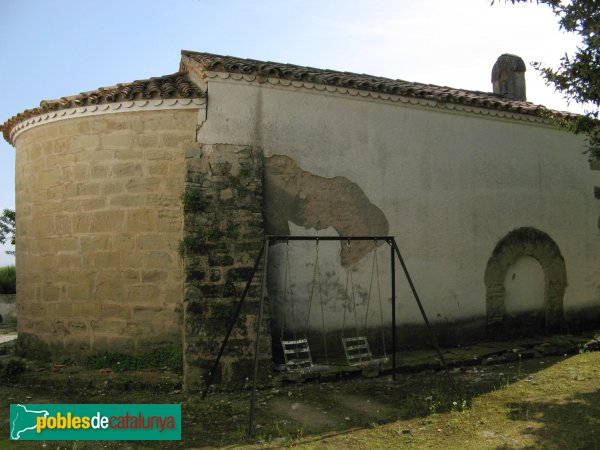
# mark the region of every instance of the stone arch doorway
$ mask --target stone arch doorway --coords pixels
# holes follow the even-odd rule
[[[537,330],[547,332],[559,329],[563,318],[563,300],[567,282],[565,262],[560,250],[554,241],[545,233],[534,228],[524,227],[511,231],[497,243],[487,263],[484,279],[486,287],[486,307],[487,329],[489,334],[511,334]],[[507,315],[506,306],[506,282],[509,268],[513,269],[525,257],[533,258],[540,264],[544,276],[543,297],[543,310],[536,310],[538,320],[536,324],[527,323],[528,318],[535,321],[536,314],[522,314],[520,321],[514,316]]]

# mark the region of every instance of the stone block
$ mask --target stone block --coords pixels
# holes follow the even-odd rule
[[[123,268],[127,268],[138,269],[142,267],[142,261],[143,253],[138,251],[132,251],[128,252],[122,252],[121,264]]]
[[[91,228],[91,220],[90,215],[85,213],[77,214],[71,216],[72,225],[72,229],[74,233],[88,233]]]
[[[60,236],[70,234],[72,230],[71,217],[70,215],[62,214],[58,214],[54,216],[54,234]]]
[[[125,287],[119,284],[109,283],[105,282],[100,284],[95,288],[94,297],[101,302],[124,302],[126,298],[126,294]]]
[[[36,320],[34,321],[33,322],[33,330],[34,328],[36,334],[40,335],[41,334],[48,334],[52,333],[54,329],[53,326],[52,322],[49,320]]]
[[[59,287],[54,284],[46,283],[42,288],[42,300],[46,302],[54,302],[60,300],[60,292]]]
[[[120,272],[120,282],[125,285],[137,284],[141,281],[140,270],[136,269],[122,269],[118,272]]]
[[[45,317],[47,313],[47,307],[45,304],[37,302],[33,302],[26,305],[22,305],[24,306],[23,311],[27,316],[32,317]]]
[[[82,196],[94,196],[100,194],[100,183],[96,182],[91,182],[87,181],[85,182],[81,182],[76,185],[76,193],[72,195],[67,196],[75,196],[73,195]]]
[[[196,282],[201,281],[205,279],[206,274],[204,271],[200,270],[189,270],[189,268],[186,272],[186,282]]]
[[[149,209],[142,209],[128,210],[126,216],[126,230],[132,232],[155,232],[157,227],[156,210],[147,208]]]
[[[130,130],[117,130],[115,131],[111,131],[110,133],[102,135],[102,145],[105,147],[109,147],[119,149],[129,149],[133,146],[136,136],[134,132]]]
[[[137,137],[137,142],[140,147],[148,148],[149,147],[154,147],[158,146],[160,135],[159,133],[153,133],[148,130],[142,134]]]
[[[148,251],[144,253],[143,264],[146,269],[159,268],[168,268],[172,267],[172,259],[169,253],[165,252],[155,251]]]
[[[169,174],[168,173],[170,169],[170,162],[166,161],[159,161],[155,162],[150,162],[148,165],[148,171],[150,175],[161,175],[165,176]]]
[[[141,279],[142,283],[147,283],[162,282],[168,279],[168,272],[164,270],[142,270],[141,275]]]
[[[167,310],[163,307],[143,306],[134,306],[132,312],[132,318],[134,321],[147,322],[160,322],[165,320],[166,316],[172,314],[172,311]]]
[[[95,333],[114,334],[119,335],[126,334],[127,326],[127,322],[123,320],[109,320],[100,319],[96,320],[90,320],[90,326],[91,330]]]
[[[121,195],[117,195],[110,198],[109,203],[111,206],[128,208],[126,207],[134,207],[139,206],[143,202],[144,196],[139,194],[125,194]]]
[[[182,144],[188,144],[193,142],[194,138],[194,132],[189,132],[169,133],[161,133],[160,144],[168,148],[177,148],[182,146]]]
[[[99,318],[101,314],[101,307],[99,302],[93,301],[88,301],[75,304],[73,304],[73,317],[80,317],[86,319],[90,319]]]
[[[247,281],[252,274],[253,268],[251,267],[239,267],[237,268],[233,268],[228,271],[228,279],[234,281]]]
[[[126,188],[127,192],[135,193],[139,193],[156,192],[160,190],[161,178],[155,176],[149,177],[137,178],[130,180],[126,183]]]
[[[96,197],[94,198],[84,199],[80,201],[80,207],[82,211],[92,211],[101,209],[106,206],[106,199],[102,197]]]
[[[141,177],[143,174],[143,172],[141,164],[137,162],[119,162],[112,165],[112,172],[113,176],[118,177]]]
[[[143,152],[141,149],[133,148],[129,148],[127,149],[115,150],[115,159],[122,160],[139,160],[143,159]],[[137,139],[138,143],[141,137],[138,137]]]
[[[141,337],[146,336],[150,337],[163,332],[165,326],[161,323],[149,322],[129,321],[126,330],[128,335]]]
[[[235,262],[233,258],[230,254],[226,254],[214,252],[210,252],[208,255],[208,263],[212,266],[231,266]]]
[[[112,241],[112,249],[116,251],[127,252],[132,251],[136,248],[134,235],[130,233],[120,233],[114,235]]]
[[[158,210],[157,230],[164,232],[182,232],[182,222],[181,211],[177,210],[164,210]]]
[[[165,292],[164,302],[168,304],[179,305],[183,302],[183,295],[181,285],[177,285],[177,287],[166,287]]]
[[[191,144],[193,145],[189,145],[185,146],[185,158],[197,158],[197,159],[201,158],[202,154],[202,146],[200,146],[196,144]]]
[[[156,250],[163,251],[167,248],[165,240],[164,235],[160,234],[151,234],[149,235],[139,235],[137,238],[137,247],[141,250]]]
[[[73,137],[70,144],[70,148],[77,149],[84,149],[97,148],[100,144],[100,140],[99,136],[95,135],[87,135],[83,134],[79,135]]]
[[[120,210],[113,210],[109,211],[103,211],[92,213],[92,232],[103,232],[118,233],[123,230],[125,215],[124,211]]]
[[[106,267],[102,270],[98,271],[94,280],[95,284],[101,283],[114,284],[118,284],[121,279],[121,272],[119,268]]]
[[[74,285],[67,286],[67,298],[72,301],[83,302],[87,302],[91,300],[92,296],[91,282],[89,283],[82,283]]]
[[[63,212],[67,213],[78,212],[80,209],[80,200],[76,199],[65,199],[62,203],[62,208]]]
[[[123,302],[106,302],[102,301],[100,305],[101,305],[101,314],[103,317],[120,319],[127,320],[131,320],[131,307],[127,303]]]
[[[108,181],[104,182],[101,186],[101,191],[102,195],[106,195],[117,194],[123,192],[124,188],[124,184],[123,181],[116,180],[118,181]]]
[[[149,207],[155,207],[153,208],[162,207],[172,209],[179,209],[181,206],[181,194],[179,191],[173,194],[169,193],[150,193],[145,195],[145,205]]]
[[[82,263],[82,258],[80,252],[74,252],[72,253],[61,253],[57,255],[57,266],[65,268],[79,268]]]
[[[79,251],[80,247],[79,237],[66,237],[64,238],[58,238],[54,240],[54,247],[56,252],[65,251]]]
[[[93,254],[93,261],[94,267],[98,269],[115,268],[119,268],[121,265],[121,252],[117,251],[104,251],[102,252],[97,252]]]
[[[64,185],[55,185],[46,189],[46,198],[49,200],[55,200],[63,198],[66,195],[64,194],[66,186]],[[71,184],[67,186],[71,187]],[[74,190],[76,191],[76,187]]]
[[[160,149],[147,149],[145,153],[145,158],[150,161],[159,160],[164,160],[169,161],[174,158],[174,152],[162,148]]]
[[[194,173],[207,175],[210,169],[209,162],[204,158],[199,159],[195,158],[186,160],[186,168],[189,173]]]
[[[93,164],[90,169],[90,178],[95,179],[99,179],[106,178],[109,176],[110,172],[110,167],[106,164]]]
[[[81,161],[109,161],[113,159],[114,155],[114,151],[111,149],[104,149],[104,148],[89,152],[81,153]]]
[[[162,130],[169,129],[173,127],[173,117],[167,114],[155,114],[146,116],[143,122],[144,134],[147,132],[154,133],[158,130]]]
[[[78,163],[71,168],[72,177],[73,181],[82,181],[87,180],[90,174],[89,167],[87,163]]]
[[[67,323],[67,328],[71,334],[87,334],[88,330],[86,321],[82,320],[78,320],[74,319],[76,320],[69,320]]]
[[[129,286],[127,289],[127,299],[129,303],[133,305],[146,304],[156,304],[160,303],[160,290],[157,286],[148,284],[133,286]]]
[[[81,236],[80,241],[81,249],[83,253],[89,253],[98,251],[109,250],[111,249],[111,236],[107,235],[89,235],[87,236]]]

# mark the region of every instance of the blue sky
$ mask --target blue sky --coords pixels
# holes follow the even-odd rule
[[[128,0],[83,1],[79,0],[0,0],[0,123],[45,99],[52,99],[119,83],[172,73],[178,70],[181,49],[186,49],[363,73],[476,90],[491,91],[490,73],[496,58],[503,53],[519,54],[527,63],[538,60],[553,66],[566,51],[572,51],[577,43],[576,37],[559,32],[556,19],[547,8],[531,4],[508,5],[501,2],[491,6],[489,0],[437,0],[305,1],[301,2],[172,0],[163,2]],[[14,148],[0,139],[0,208],[14,208]],[[581,111],[574,105],[568,106],[541,78],[532,68],[527,69],[528,100],[561,110]],[[15,262],[0,249],[0,265]]]

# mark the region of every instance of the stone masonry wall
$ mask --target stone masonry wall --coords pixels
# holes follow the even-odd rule
[[[27,353],[47,357],[67,354],[77,356],[96,351],[129,352],[145,351],[149,342],[177,347],[181,345],[182,269],[177,247],[182,235],[183,221],[180,198],[184,182],[184,147],[194,142],[198,111],[160,111],[121,113],[65,120],[36,127],[22,133],[16,140],[16,244],[19,347]]]
[[[184,368],[185,385],[188,390],[201,388],[218,352],[235,309],[248,279],[263,241],[262,198],[262,153],[257,149],[247,146],[217,144],[191,146],[186,153],[186,189],[184,195],[184,238],[181,249],[185,254],[185,268],[184,319],[185,325]],[[256,275],[217,372],[215,382],[242,384],[251,378],[262,275],[262,264]],[[261,344],[261,375],[270,369],[271,356],[270,327],[268,317],[268,305],[265,304]]]

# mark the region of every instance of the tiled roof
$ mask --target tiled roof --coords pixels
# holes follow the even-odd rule
[[[247,75],[256,75],[294,81],[308,82],[330,86],[368,91],[379,93],[432,100],[437,102],[452,103],[538,116],[549,110],[543,106],[529,102],[512,100],[505,98],[501,95],[487,92],[466,90],[374,76],[366,74],[360,74],[308,67],[272,62],[268,62],[183,50],[182,55],[191,59],[200,65],[205,71],[223,72]],[[565,116],[572,116],[572,113],[560,113]]]
[[[55,100],[42,101],[39,107],[28,109],[12,117],[0,126],[5,139],[10,143],[9,132],[13,125],[21,121],[40,114],[63,109],[125,101],[152,99],[197,98],[205,97],[206,93],[199,89],[197,85],[190,81],[185,73],[179,72],[172,74],[143,80],[139,80],[129,83],[122,83],[109,87],[102,87],[94,91],[84,92],[74,96],[65,97]]]

